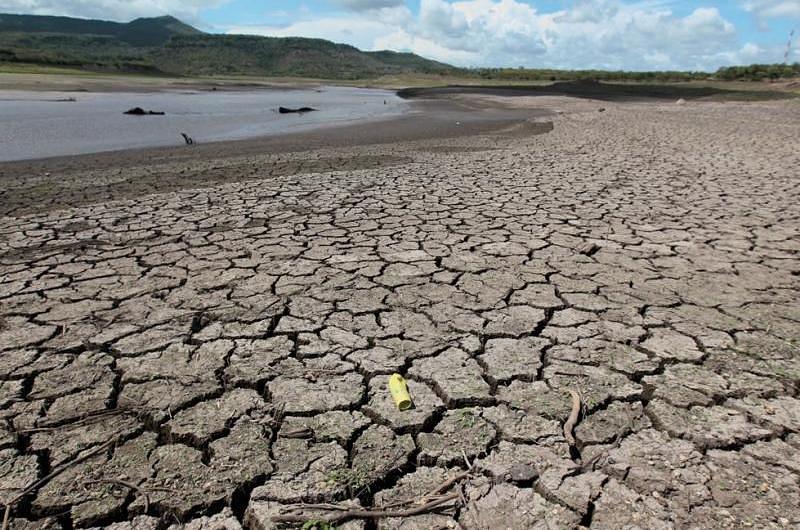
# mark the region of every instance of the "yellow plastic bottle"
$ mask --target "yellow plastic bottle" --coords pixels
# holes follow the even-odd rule
[[[405,411],[411,408],[413,404],[406,381],[400,374],[393,374],[389,379],[389,390],[397,406],[400,411]]]

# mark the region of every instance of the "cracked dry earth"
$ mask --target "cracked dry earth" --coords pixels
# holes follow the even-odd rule
[[[250,157],[255,176],[193,189],[190,184],[165,192],[57,207],[0,219],[0,501],[7,503],[54,470],[64,470],[30,491],[13,507],[9,528],[222,529],[272,529],[272,517],[295,503],[343,502],[378,508],[422,495],[473,464],[473,476],[460,484],[464,495],[434,514],[338,524],[339,529],[800,528],[800,193],[797,102],[671,105],[655,103],[597,104],[560,98],[538,98],[534,104],[562,110],[548,134],[503,133],[431,142],[362,147],[312,154],[323,159],[389,156],[395,162],[383,167],[257,176],[275,156]],[[417,407],[405,413],[395,409],[387,390],[388,375],[405,374]],[[581,390],[585,406],[571,451],[562,433],[572,389]],[[93,186],[73,175],[52,176],[77,188]]]

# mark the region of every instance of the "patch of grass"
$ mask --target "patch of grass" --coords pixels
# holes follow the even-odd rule
[[[46,74],[69,75],[83,76],[90,75],[89,72],[74,68],[51,66],[41,64],[23,63],[0,62],[0,74]]]
[[[735,352],[736,353],[744,356],[750,358],[760,360],[761,356],[758,354],[749,350],[734,350]]]
[[[458,420],[460,424],[463,428],[470,428],[474,426],[476,422],[476,417],[473,411],[469,409],[464,409],[459,412],[459,416]]]
[[[318,520],[309,520],[302,525],[301,530],[336,530],[336,527],[330,523]]]
[[[789,378],[790,376],[790,372],[784,368],[779,367],[775,367],[773,370],[774,374],[780,377],[785,378]]]
[[[365,470],[358,468],[340,468],[332,471],[328,474],[327,478],[329,482],[345,486],[350,492],[357,492],[361,490],[369,484],[369,475]]]

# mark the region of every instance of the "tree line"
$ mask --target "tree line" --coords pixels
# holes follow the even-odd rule
[[[715,73],[696,71],[627,71],[585,70],[534,69],[522,68],[484,68],[470,69],[472,75],[489,80],[514,81],[577,81],[581,80],[647,82],[681,82],[702,80],[753,81],[774,80],[800,77],[800,63],[792,64],[755,64],[747,66],[735,66],[719,68]]]

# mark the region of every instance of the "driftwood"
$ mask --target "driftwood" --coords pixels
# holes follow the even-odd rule
[[[280,106],[278,110],[279,114],[299,113],[301,114],[304,113],[318,110],[310,107],[290,108]]]
[[[161,111],[154,111],[152,110],[146,111],[140,107],[134,107],[123,113],[129,115],[141,116],[156,115],[165,115],[165,112]]]
[[[188,145],[192,145],[195,143],[194,142],[193,138],[192,138],[185,133],[181,132],[183,133],[180,133],[184,140],[187,146]]]

